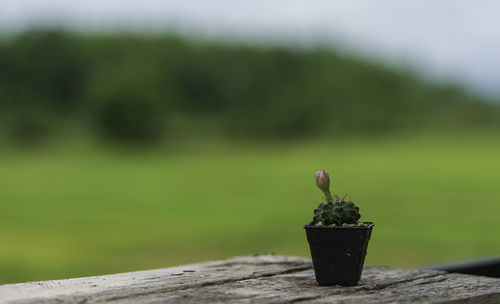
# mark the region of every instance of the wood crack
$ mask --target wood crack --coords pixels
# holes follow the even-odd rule
[[[350,287],[344,287],[337,292],[319,295],[302,297],[290,299],[289,303],[295,303],[308,302],[314,300],[326,299],[329,297],[342,294],[347,296],[352,293],[345,291],[353,291],[352,294],[353,295],[358,291],[371,291],[380,290],[397,285],[402,284],[409,283],[421,279],[428,279],[442,275],[442,273],[433,273],[435,274],[424,275],[406,279],[398,281],[394,281],[383,284],[374,284],[358,286]],[[437,281],[429,282],[425,281],[418,284],[424,284],[433,283]],[[438,281],[447,280],[444,278]],[[321,287],[324,288],[329,288],[327,287]]]
[[[428,279],[434,277],[436,277],[442,275],[442,273],[436,273],[434,274],[422,275],[420,276],[404,279],[396,281],[392,281],[387,283],[381,284],[377,284],[353,287],[353,289],[362,290],[362,289],[371,290],[379,290],[396,285],[401,284],[402,284],[414,281],[421,279]],[[427,282],[430,283],[432,282]],[[420,283],[423,284],[425,283]]]
[[[150,291],[140,292],[110,297],[102,296],[104,297],[99,298],[99,302],[108,301],[114,301],[124,299],[128,299],[136,297],[140,297],[157,294],[161,294],[178,291],[182,291],[190,289],[199,288],[216,285],[223,285],[223,284],[236,282],[267,277],[271,277],[276,275],[287,274],[307,270],[312,268],[312,265],[308,264],[292,268],[281,271],[273,271],[275,272],[257,274],[253,273],[249,275],[238,278],[233,278],[223,279],[205,282],[197,284],[171,287],[155,289]]]

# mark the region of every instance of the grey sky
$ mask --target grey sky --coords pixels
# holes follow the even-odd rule
[[[327,0],[307,1],[277,0],[273,1],[255,0],[251,1],[203,0],[165,1],[151,0],[136,1],[116,0],[0,0],[0,31],[15,31],[42,25],[61,25],[86,29],[174,29],[214,36],[295,41],[299,43],[331,43],[354,49],[362,54],[411,65],[431,76],[452,78],[479,92],[500,96],[500,1],[478,0],[474,1],[430,0],[407,1],[393,0],[378,1],[374,0]]]

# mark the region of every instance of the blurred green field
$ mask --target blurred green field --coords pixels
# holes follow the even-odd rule
[[[322,195],[313,182],[314,171],[324,167],[333,177],[333,192],[350,194],[360,207],[363,220],[376,222],[367,258],[367,264],[410,267],[490,255],[500,252],[499,234],[500,196],[500,140],[495,132],[480,135],[429,135],[395,136],[390,138],[342,139],[295,143],[235,143],[205,142],[172,146],[159,150],[137,150],[125,152],[117,149],[86,145],[45,148],[34,152],[14,150],[0,151],[0,283],[62,278],[146,269],[255,253],[269,253],[309,256],[308,248],[302,226],[311,219],[313,210]]]

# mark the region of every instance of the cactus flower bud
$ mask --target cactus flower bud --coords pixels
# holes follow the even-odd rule
[[[315,177],[315,181],[318,187],[323,191],[325,191],[329,189],[330,183],[330,179],[328,173],[324,170],[320,170],[316,172]]]
[[[315,177],[315,181],[317,186],[323,191],[325,195],[325,199],[329,202],[332,201],[332,197],[330,191],[329,192],[330,183],[330,179],[328,173],[324,170],[320,170],[316,172]]]

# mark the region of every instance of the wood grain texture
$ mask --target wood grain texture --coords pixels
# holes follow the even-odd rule
[[[0,303],[30,304],[35,303],[232,303],[425,303],[500,303],[500,279],[456,274],[448,274],[440,271],[415,269],[407,270],[382,267],[365,267],[359,286],[351,287],[332,286],[322,287],[316,284],[310,260],[294,257],[262,255],[256,256],[237,257],[225,260],[160,269],[92,277],[5,285],[0,285]]]

